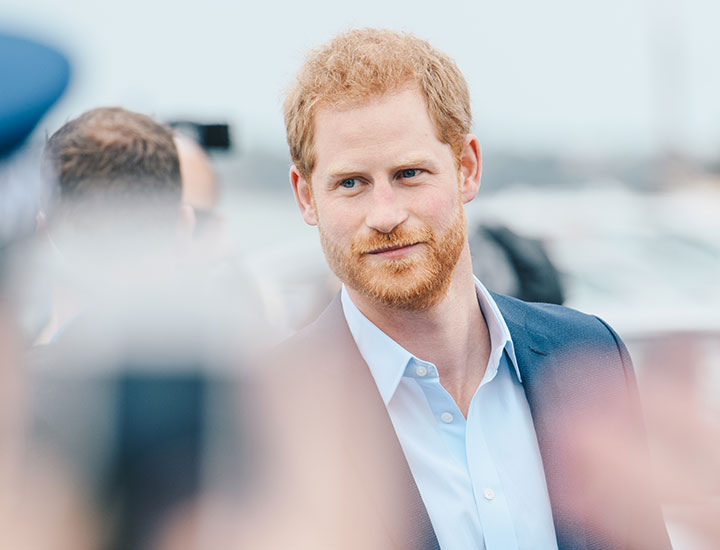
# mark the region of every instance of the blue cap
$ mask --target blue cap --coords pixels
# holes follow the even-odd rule
[[[70,67],[68,60],[56,50],[36,42],[0,32],[0,158],[4,157],[21,145],[47,111],[63,93],[69,81]]]

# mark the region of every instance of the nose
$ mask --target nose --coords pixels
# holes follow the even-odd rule
[[[366,217],[366,225],[375,230],[382,233],[389,233],[396,227],[402,224],[408,217],[408,212],[392,183],[383,181],[384,182],[376,182],[373,186],[370,199],[370,205]]]

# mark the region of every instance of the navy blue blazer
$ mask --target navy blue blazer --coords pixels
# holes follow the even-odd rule
[[[590,469],[579,461],[572,442],[573,430],[582,430],[581,420],[599,415],[612,427],[620,442],[636,454],[646,452],[636,381],[628,352],[617,334],[602,320],[562,306],[528,303],[502,295],[492,294],[510,330],[543,461],[559,549],[578,550],[636,549],[659,550],[671,547],[660,509],[651,492],[649,477],[633,480],[631,486],[616,477],[612,467]],[[281,354],[288,358],[298,380],[312,380],[320,400],[329,394],[336,396],[342,428],[340,437],[355,468],[362,491],[367,491],[378,520],[387,534],[387,547],[409,549],[439,548],[437,539],[382,400],[370,372],[353,341],[338,295],[317,320],[281,346]]]

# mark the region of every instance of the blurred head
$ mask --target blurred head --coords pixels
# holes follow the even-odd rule
[[[68,122],[51,136],[46,144],[45,155],[59,183],[61,196],[68,199],[91,195],[98,192],[111,194],[154,193],[164,193],[179,200],[181,193],[180,164],[172,130],[154,121],[150,117],[117,107],[104,107],[91,110]]]
[[[182,222],[181,201],[182,194],[179,158],[172,131],[149,117],[117,107],[106,107],[91,110],[68,122],[50,137],[45,148],[45,167],[57,184],[59,199],[53,220],[72,227],[76,234],[104,236],[101,229],[107,228],[111,235],[131,237],[133,230],[143,240],[174,235],[179,220],[186,225],[192,225],[192,212],[184,214],[188,221]]]
[[[210,158],[203,148],[194,140],[176,132],[174,139],[178,151],[182,184],[182,202],[194,208],[197,224],[196,231],[202,232],[210,225],[219,221],[216,210],[219,199],[219,192],[217,179]]]
[[[315,114],[320,107],[341,107],[364,103],[370,99],[411,86],[417,86],[425,102],[437,139],[451,147],[457,161],[461,157],[465,137],[470,132],[471,114],[468,89],[464,77],[452,59],[426,42],[410,34],[379,29],[367,28],[341,34],[312,52],[300,70],[284,104],[286,131],[292,161],[303,176],[309,180],[316,163],[315,138]]]
[[[196,210],[211,211],[216,207],[218,200],[218,187],[211,161],[204,149],[194,140],[181,134],[175,133],[174,138],[178,153],[182,183],[182,197],[184,202],[193,206]]]

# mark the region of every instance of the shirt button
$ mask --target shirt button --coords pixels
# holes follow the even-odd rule
[[[494,499],[495,495],[494,491],[490,488],[486,488],[483,493],[485,498],[488,500],[490,500]]]
[[[424,377],[427,373],[428,372],[426,367],[422,366],[418,366],[415,371],[418,377]]]
[[[454,418],[452,414],[448,412],[444,412],[441,416],[441,419],[443,422],[448,424],[452,422]]]

